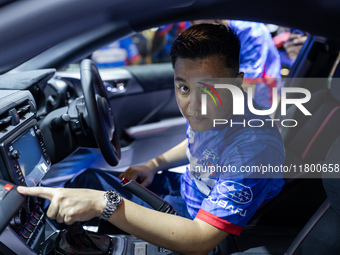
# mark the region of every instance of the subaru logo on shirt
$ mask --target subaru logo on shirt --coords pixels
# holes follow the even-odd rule
[[[226,181],[222,183],[217,187],[218,192],[223,196],[237,203],[244,204],[251,202],[253,198],[253,194],[251,188],[240,183],[232,181]]]

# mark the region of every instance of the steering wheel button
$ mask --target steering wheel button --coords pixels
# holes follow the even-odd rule
[[[13,185],[8,184],[7,183],[4,187],[5,190],[10,191],[13,187]]]
[[[158,251],[161,253],[165,253],[172,252],[170,250],[160,247],[159,247]]]
[[[146,243],[135,243],[134,248],[134,255],[146,255]]]
[[[30,237],[31,233],[26,230],[24,230],[21,235],[23,238],[28,239]]]
[[[30,231],[28,232],[33,232],[35,227],[31,224],[29,222],[26,227],[26,230]]]
[[[36,226],[39,222],[39,220],[35,218],[32,218],[29,223],[34,226]]]
[[[34,212],[33,215],[34,218],[40,220],[41,215],[37,212]]]

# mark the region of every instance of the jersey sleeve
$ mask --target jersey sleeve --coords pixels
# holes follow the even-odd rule
[[[273,40],[265,34],[265,28],[263,24],[258,23],[242,22],[243,24],[238,25],[239,27],[237,33],[241,42],[240,61],[240,71],[245,73],[245,78],[258,78],[263,76],[263,71],[264,71],[267,58],[268,51],[269,49],[268,40]]]
[[[255,181],[252,179],[239,179],[227,180],[221,179],[215,183],[214,187],[210,194],[203,202],[201,208],[196,216],[198,218],[224,231],[232,234],[239,235],[246,224],[258,209],[264,202],[266,195],[269,191],[268,187],[269,181],[266,179],[258,179]]]

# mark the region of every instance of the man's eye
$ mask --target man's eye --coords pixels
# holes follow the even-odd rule
[[[186,86],[180,86],[180,88],[179,88],[181,92],[188,92],[191,90]]]

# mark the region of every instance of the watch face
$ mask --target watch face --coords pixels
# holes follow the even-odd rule
[[[115,191],[111,190],[110,190],[105,194],[107,194],[107,198],[108,202],[113,204],[118,205],[121,203],[121,197],[119,193]]]

